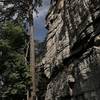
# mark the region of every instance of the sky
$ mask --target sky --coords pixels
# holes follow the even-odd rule
[[[35,33],[35,38],[40,41],[43,41],[44,40],[47,33],[47,29],[45,27],[45,18],[48,12],[49,6],[49,1],[51,0],[43,0],[44,2],[43,1],[43,6],[39,8],[38,9],[39,13],[37,16],[34,12],[34,19]]]
[[[48,12],[49,6],[50,6],[49,3],[50,5],[50,0],[43,0],[43,2],[42,7],[38,8],[39,14],[37,15],[34,13],[33,12],[34,19],[35,33],[35,38],[40,41],[43,41],[44,40],[47,33],[47,31],[45,27],[45,18]],[[16,18],[17,15],[13,16]],[[0,2],[0,4],[1,4],[1,3]]]

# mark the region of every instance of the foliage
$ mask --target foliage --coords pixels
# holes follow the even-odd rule
[[[0,85],[2,85],[1,88],[0,93],[2,96],[17,95],[24,95],[26,94],[26,90],[27,86],[30,82],[29,68],[30,67],[25,65],[24,54],[25,38],[25,34],[21,26],[19,25],[17,25],[12,22],[6,22],[6,23],[2,25],[2,31],[0,33],[0,72],[1,80],[3,84]]]
[[[4,0],[0,1],[0,22],[4,23],[4,22],[9,20],[12,21],[13,19],[16,24],[13,24],[8,22],[4,24],[3,29],[4,31],[2,35],[0,35],[1,39],[1,47],[0,49],[1,55],[0,55],[2,59],[0,59],[1,67],[0,66],[2,73],[1,73],[3,84],[4,82],[3,87],[4,87],[2,91],[6,91],[2,93],[9,94],[13,94],[11,93],[18,94],[21,90],[25,90],[26,86],[26,84],[28,82],[26,76],[27,76],[27,72],[26,70],[27,66],[25,66],[24,58],[25,56],[23,51],[26,47],[23,40],[25,40],[24,37],[23,28],[17,25],[16,25],[17,23],[21,23],[18,21],[21,19],[24,21],[26,18],[27,20],[26,24],[27,23],[31,26],[33,26],[33,11],[37,12],[37,7],[41,6],[42,0]],[[19,67],[20,67],[24,70],[21,71],[21,68],[19,71]],[[30,64],[33,60],[31,57]],[[26,83],[24,85],[23,87],[23,84],[25,81]],[[28,31],[30,31],[31,28],[30,27]],[[31,50],[30,48],[30,53],[32,53]],[[33,44],[31,43],[30,43],[31,45]],[[34,77],[34,76],[35,75],[31,76]],[[25,94],[22,92],[21,92],[21,93]],[[30,67],[32,67],[31,65]],[[24,74],[25,72],[25,76]],[[31,49],[31,46],[30,47]],[[26,80],[23,80],[24,79]]]
[[[37,9],[35,9],[39,6],[41,6],[42,2],[42,0],[2,0],[1,2],[0,0],[0,4],[3,4],[1,5],[0,6],[0,21],[8,20],[11,19],[15,19],[13,18],[17,16],[17,18],[22,17],[28,17],[29,13],[33,11],[33,10],[37,12]]]

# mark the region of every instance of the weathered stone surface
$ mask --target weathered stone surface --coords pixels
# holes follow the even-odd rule
[[[99,79],[100,73],[100,17],[100,1],[98,0],[55,0],[55,2],[50,9],[49,13],[46,19],[47,21],[48,32],[47,41],[47,46],[46,44],[47,51],[44,58],[43,59],[44,68],[46,76],[50,79],[50,82],[47,87],[47,91],[46,93],[45,100],[99,100],[100,98],[100,77]]]

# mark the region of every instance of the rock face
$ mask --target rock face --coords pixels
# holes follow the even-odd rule
[[[52,4],[48,14],[46,18],[47,23],[46,26],[48,30],[48,34],[46,42],[48,43],[46,45],[47,51],[42,61],[44,68],[45,75],[49,78],[50,81],[47,87],[46,95],[45,96],[45,100],[100,100],[100,1],[98,0],[54,0]]]

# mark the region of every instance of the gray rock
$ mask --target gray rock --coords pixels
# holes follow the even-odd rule
[[[45,100],[99,100],[100,98],[100,47],[100,34],[99,36],[100,30],[100,17],[99,19],[100,13],[100,1],[98,0],[57,0],[54,4],[50,9],[49,13],[46,20],[47,20],[47,26],[49,26],[48,31],[47,42],[46,49],[47,47],[47,52],[45,53],[45,57],[43,58],[44,68],[46,76],[50,79],[50,83],[48,84],[46,93],[45,98]],[[64,61],[65,63],[62,62]]]

